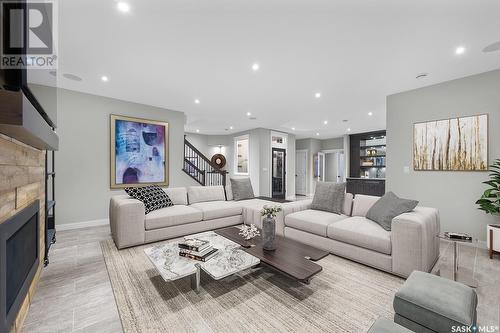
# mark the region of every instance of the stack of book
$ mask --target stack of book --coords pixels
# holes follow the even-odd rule
[[[205,262],[212,258],[216,254],[218,250],[211,245],[209,241],[199,239],[191,238],[186,238],[178,244],[179,250],[179,255],[188,258],[196,260]]]

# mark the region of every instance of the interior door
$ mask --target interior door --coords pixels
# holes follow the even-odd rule
[[[307,151],[296,151],[296,175],[295,179],[296,181],[295,186],[297,195],[307,195]]]
[[[317,167],[316,165],[317,171],[316,173],[317,177],[317,181],[325,181],[325,154],[321,152],[320,152],[318,153],[317,154]]]
[[[286,189],[286,150],[279,148],[272,148],[272,198],[285,199]]]

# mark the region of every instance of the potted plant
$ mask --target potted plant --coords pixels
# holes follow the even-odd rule
[[[272,206],[265,205],[260,212],[262,217],[264,216],[262,223],[262,235],[263,249],[266,250],[271,251],[276,249],[275,243],[276,225],[275,218],[278,212],[279,212],[283,209],[278,205]]]
[[[480,206],[479,209],[484,211],[489,214],[500,216],[500,159],[497,159],[490,167],[490,180],[482,182],[490,187],[484,191],[484,192],[480,199],[475,202]],[[489,224],[487,227],[487,244],[490,251],[490,257],[492,257],[493,252],[500,252],[500,224]]]

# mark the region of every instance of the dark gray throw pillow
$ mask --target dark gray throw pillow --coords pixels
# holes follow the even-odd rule
[[[343,210],[345,195],[345,191],[346,183],[321,182],[317,182],[315,192],[311,206],[311,209],[318,210],[326,211],[338,214],[342,214]]]
[[[375,203],[367,212],[366,217],[382,226],[386,231],[391,231],[392,220],[397,216],[404,213],[412,211],[418,204],[419,202],[415,200],[411,200],[399,198],[392,192],[388,192]]]
[[[233,196],[233,200],[238,201],[238,200],[251,199],[255,197],[251,183],[250,178],[240,178],[236,179],[232,178],[230,179]]]

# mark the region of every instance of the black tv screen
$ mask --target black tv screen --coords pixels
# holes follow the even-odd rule
[[[15,58],[14,66],[7,61],[9,67],[0,67],[0,89],[14,91],[18,91],[22,90],[31,103],[37,110],[51,127],[56,127],[57,121],[57,74],[52,61],[48,65],[48,58],[55,58],[55,49],[56,41],[51,38],[50,49],[53,55],[37,54],[32,47],[30,50],[27,42],[22,44],[23,46],[12,50],[13,54],[4,53],[8,51],[3,50],[2,57],[2,65],[4,60],[4,55],[6,59]],[[31,10],[29,4],[23,3],[23,0],[19,0],[14,3],[6,4],[9,8],[13,6],[17,10],[24,9],[24,19],[20,20],[15,20],[6,12],[11,13],[2,5],[2,33],[0,37],[3,46],[9,45],[9,32],[20,32],[19,35],[25,35],[23,40],[28,40],[27,28],[25,26],[28,21],[28,14]],[[37,6],[36,10],[43,14],[44,23],[37,27],[37,36],[52,36],[55,17],[52,12],[52,7]],[[7,30],[5,22],[9,23]]]
[[[55,128],[57,124],[57,74],[55,70],[42,69],[36,68],[29,68],[25,70],[26,74],[26,80],[23,89],[25,93],[32,103],[42,115],[49,124],[50,125]]]

